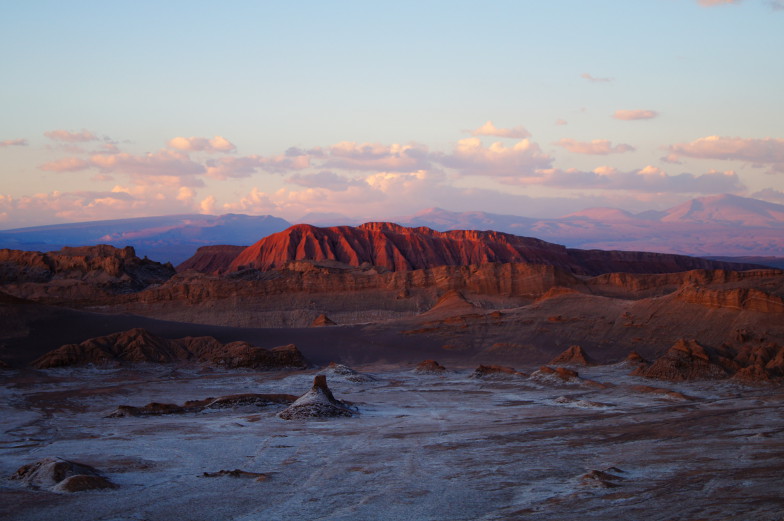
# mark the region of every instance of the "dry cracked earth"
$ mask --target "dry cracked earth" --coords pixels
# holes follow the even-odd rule
[[[305,393],[316,371],[277,373],[199,371],[193,368],[71,369],[3,373],[0,388],[0,518],[7,520],[255,520],[567,520],[782,520],[784,509],[784,388],[725,382],[656,383],[629,375],[629,367],[619,365],[579,368],[582,379],[572,383],[513,375],[492,379],[472,378],[468,367],[433,376],[378,365],[357,368],[376,377],[375,381],[355,382],[330,374],[328,382],[335,396],[356,406],[361,414],[348,418],[285,421],[276,416],[285,405],[244,406],[160,416],[108,417],[119,405],[142,406],[151,402],[176,403],[238,393]],[[51,455],[92,465],[118,487],[68,494],[32,488],[10,477],[20,466]]]

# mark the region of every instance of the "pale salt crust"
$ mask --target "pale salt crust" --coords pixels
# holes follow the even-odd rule
[[[729,382],[667,383],[627,376],[628,367],[579,368],[581,378],[616,384],[604,390],[527,379],[489,380],[469,378],[470,370],[451,372],[440,377],[420,376],[407,370],[360,368],[378,379],[368,383],[327,380],[336,398],[354,403],[361,413],[353,418],[286,421],[275,417],[285,406],[252,406],[175,415],[119,418],[104,417],[121,404],[140,406],[153,401],[173,403],[237,393],[305,393],[312,384],[314,371],[297,373],[212,372],[154,367],[137,370],[68,369],[47,371],[36,380],[6,371],[0,385],[0,519],[17,520],[290,520],[347,520],[658,519],[694,519],[781,520],[782,505],[780,469],[784,468],[784,391],[777,387],[748,387]],[[8,478],[18,467],[46,456],[58,456],[94,466],[120,488],[67,494],[31,490]],[[587,486],[582,476],[593,470],[611,469],[618,487]],[[202,477],[203,473],[226,469],[270,474],[266,481],[227,477]],[[632,385],[648,385],[673,390],[695,399],[675,402],[661,395],[631,390]]]

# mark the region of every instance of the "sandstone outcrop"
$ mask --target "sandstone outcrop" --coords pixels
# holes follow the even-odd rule
[[[42,488],[57,492],[77,492],[86,490],[118,488],[117,486],[103,476],[94,468],[88,465],[67,460],[57,457],[48,457],[20,467],[10,479],[20,480],[30,487],[37,489]]]
[[[701,345],[694,340],[686,340],[682,339],[677,342],[662,356],[657,359],[649,367],[642,366],[633,371],[633,375],[663,380],[676,381],[715,379],[723,379],[729,376],[727,368],[734,364],[731,360]]]
[[[531,374],[530,378],[536,381],[547,383],[575,383],[580,381],[579,372],[563,367],[552,368],[548,366],[542,366]]]
[[[264,271],[283,267],[295,260],[333,261],[356,267],[367,264],[393,271],[405,271],[443,266],[460,266],[490,263],[521,263],[553,265],[581,275],[592,275],[611,272],[661,273],[699,269],[752,269],[747,266],[684,256],[643,252],[630,252],[568,249],[563,246],[531,238],[490,231],[470,231],[462,230],[439,232],[426,227],[410,228],[387,222],[373,222],[356,227],[344,226],[321,228],[305,224],[295,225],[283,231],[266,237],[244,250],[228,266],[215,268],[216,264],[210,264],[211,272],[232,272],[252,268]]]
[[[442,375],[447,372],[447,369],[436,361],[434,360],[424,360],[417,365],[413,371],[418,374],[423,375]]]
[[[308,363],[296,347],[292,344],[271,349],[260,348],[241,341],[224,344],[211,337],[188,337],[172,340],[156,336],[141,328],[129,330],[86,340],[78,344],[67,344],[48,353],[33,362],[32,366],[41,369],[89,364],[102,365],[115,365],[123,363],[160,363],[195,362],[228,368],[274,369],[291,368],[306,368]]]
[[[326,314],[321,314],[311,323],[311,327],[320,327],[331,326],[338,325],[334,321],[329,318]]]
[[[305,394],[284,410],[278,413],[278,417],[285,420],[329,418],[332,417],[350,417],[358,414],[358,411],[350,407],[345,403],[334,398],[332,393],[327,384],[327,380],[325,375],[316,375],[314,378],[313,388]]]
[[[733,376],[735,379],[752,382],[764,382],[776,380],[781,380],[784,376],[784,347],[773,343],[764,343],[766,344],[754,346],[746,345],[741,348],[734,359],[738,364],[742,366]]]
[[[595,361],[589,356],[581,346],[577,345],[572,345],[563,352],[554,358],[549,363],[549,365],[571,365],[584,366],[595,365]]]

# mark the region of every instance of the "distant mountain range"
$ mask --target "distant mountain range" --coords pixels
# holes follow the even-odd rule
[[[649,211],[636,214],[613,208],[592,208],[554,219],[545,219],[480,212],[454,212],[437,208],[425,210],[415,215],[388,219],[408,227],[425,226],[439,231],[456,230],[490,230],[537,238],[574,248],[657,252],[709,257],[743,257],[743,262],[754,262],[780,267],[784,265],[784,206],[755,199],[725,194],[694,199],[664,211]],[[91,245],[103,243],[118,246],[134,245],[139,255],[177,264],[190,257],[198,247],[216,244],[251,245],[261,238],[288,228],[292,223],[278,217],[228,214],[223,216],[183,215],[64,224],[0,231],[0,248],[49,251],[66,246]],[[356,220],[334,214],[310,214],[299,221],[317,225],[360,224]]]
[[[288,221],[268,215],[256,216],[229,214],[218,216],[193,214],[98,221],[41,226],[0,231],[0,248],[41,251],[54,251],[66,246],[80,246],[107,244],[119,247],[133,246],[140,257],[144,256],[163,262],[171,262],[176,265],[188,258],[201,246],[219,244],[250,245],[264,236],[284,230],[291,225]]]

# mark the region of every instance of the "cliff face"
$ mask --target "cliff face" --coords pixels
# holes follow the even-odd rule
[[[468,231],[464,230],[440,232],[425,227],[409,228],[390,223],[367,223],[357,227],[344,226],[324,228],[307,225],[297,225],[264,238],[243,251],[226,267],[211,264],[212,272],[232,272],[249,268],[265,271],[282,267],[295,260],[334,261],[352,266],[367,264],[392,271],[403,271],[431,268],[438,266],[462,266],[489,263],[522,263],[551,265],[582,275],[595,275],[612,272],[663,273],[700,269],[745,269],[749,266],[675,255],[651,253],[568,249],[562,246],[535,239],[490,231]]]
[[[124,293],[141,290],[153,284],[163,283],[175,274],[172,266],[136,257],[133,247],[119,248],[106,245],[84,247],[67,247],[55,252],[46,253],[4,249],[0,250],[0,284],[7,286],[7,291],[22,297],[36,297],[35,285],[48,285],[42,291],[47,295],[59,288],[76,285],[82,286],[78,292],[90,294],[83,286],[99,288],[110,293]]]

